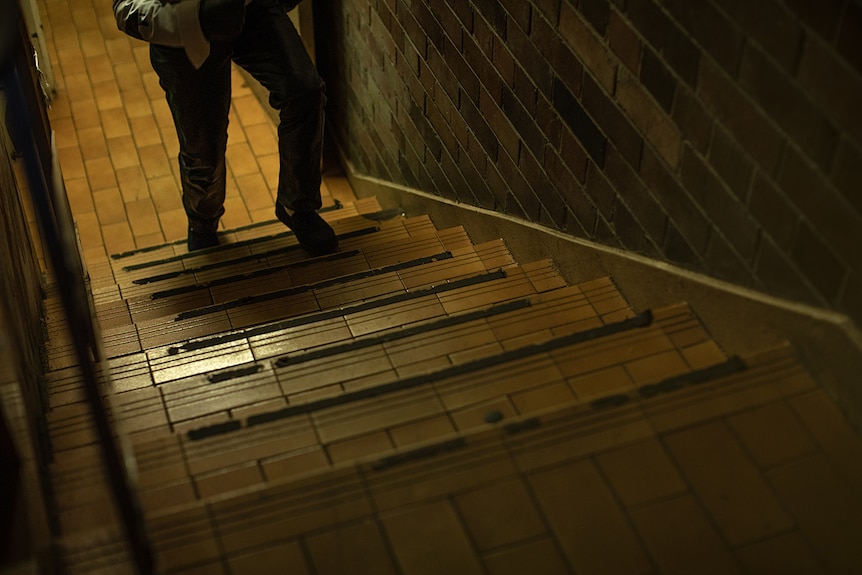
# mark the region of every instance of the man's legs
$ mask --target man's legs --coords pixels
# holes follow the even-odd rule
[[[261,83],[270,93],[270,105],[279,112],[278,140],[280,167],[277,196],[276,215],[295,232],[300,243],[313,253],[327,253],[337,249],[337,239],[331,229],[315,212],[321,207],[320,185],[321,177],[320,168],[324,125],[325,87],[298,34],[282,6],[276,0],[254,0],[247,8],[243,32],[234,44],[233,59]]]
[[[225,157],[231,89],[230,82],[230,61],[223,47],[213,46],[210,56],[200,69],[195,70],[182,49],[151,45],[151,62],[159,78],[173,116],[179,140],[179,163],[184,206],[189,222],[189,250],[218,244],[216,233],[219,220],[224,211],[226,167]]]

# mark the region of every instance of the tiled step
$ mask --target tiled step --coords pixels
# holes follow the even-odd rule
[[[199,270],[201,274],[209,270],[234,267],[235,271],[226,271],[227,274],[257,269],[267,264],[266,257],[276,257],[283,261],[300,261],[310,256],[299,246],[293,232],[280,230],[272,235],[263,235],[244,241],[189,253],[182,253],[157,259],[153,258],[137,263],[127,263],[114,269],[114,274],[126,297],[145,290],[138,289],[134,286],[149,283],[160,278],[181,277]],[[338,237],[348,239],[353,236],[373,233],[378,230],[380,223],[360,215],[356,215],[330,222]]]
[[[208,278],[182,278],[183,281],[158,282],[148,286],[149,294],[129,298],[127,302],[133,322],[180,314],[184,311],[251,298],[258,294],[298,287],[319,285],[336,280],[342,283],[368,275],[373,270],[379,273],[389,267],[398,265],[400,269],[422,266],[432,258],[449,259],[452,255],[435,235],[422,238],[402,238],[393,243],[380,243],[377,250],[344,249],[332,255],[280,264],[258,260],[250,270],[237,273],[232,269]]]
[[[214,250],[206,250],[210,254],[223,251],[230,251],[236,247],[245,247],[250,241],[252,245],[269,242],[272,237],[284,234],[290,235],[288,229],[278,220],[274,219],[269,221],[257,223],[219,233],[223,245]],[[112,254],[108,261],[113,269],[119,274],[123,274],[123,268],[143,265],[173,257],[191,255],[187,251],[185,239],[118,254]],[[381,207],[374,197],[344,204],[337,202],[324,206],[320,211],[322,217],[333,224],[341,220],[365,214],[373,214],[381,211]]]
[[[728,512],[699,464],[723,477],[723,464],[696,454],[701,438],[719,453],[725,445],[713,437],[718,431],[745,443],[738,451],[764,460],[757,482],[777,463],[768,434],[813,414],[806,400],[821,392],[786,346],[740,358],[726,356],[685,303],[636,314],[608,277],[568,287],[551,260],[517,264],[501,240],[474,245],[463,228],[437,230],[428,217],[374,216],[370,210],[331,220],[342,235],[340,254],[310,259],[278,225],[234,231],[228,246],[189,255],[180,244],[118,258],[96,297],[113,389],[112,410],[137,464],[137,489],[162,573],[347,572],[525,572],[696,572],[702,561],[686,563],[669,555],[673,545],[659,539],[655,522],[677,522],[680,511],[722,531],[709,551],[717,566],[744,563],[741,547],[802,529],[772,507],[760,509],[775,525],[758,526],[750,514],[742,536],[732,531],[748,506]],[[55,456],[51,474],[62,503],[59,511],[72,573],[124,573],[128,555],[116,535],[116,516],[103,497],[108,489],[68,342],[59,336],[50,342],[49,423]],[[836,454],[834,427],[817,440]],[[862,480],[862,471],[844,463],[840,472]],[[436,541],[430,556],[413,542]],[[351,569],[336,563],[348,553]],[[759,431],[761,413],[771,427]],[[665,475],[649,482],[655,468]]]
[[[334,465],[315,463],[314,449],[296,447],[293,457],[264,457],[257,465],[237,466],[220,478],[202,473],[200,485],[182,487],[169,479],[180,477],[189,463],[178,457],[159,490],[145,489],[148,527],[161,573],[202,572],[264,572],[274,566],[294,572],[435,572],[480,573],[506,565],[523,566],[528,573],[700,572],[704,555],[711,565],[753,565],[759,556],[792,536],[800,543],[835,546],[825,537],[841,528],[820,523],[817,508],[803,512],[788,467],[804,465],[835,478],[842,487],[829,499],[846,505],[849,514],[858,508],[859,488],[847,488],[847,463],[838,447],[854,435],[823,412],[817,386],[786,346],[743,357],[744,371],[714,371],[664,379],[664,385],[646,384],[612,396],[614,400],[558,405],[477,427],[407,441],[386,452]],[[93,564],[123,557],[108,545],[105,553],[70,550],[70,573],[96,573]],[[301,445],[310,432],[297,422],[285,423],[269,441]],[[698,531],[695,553],[679,553],[681,532],[660,527],[682,524]],[[828,444],[825,458],[817,455],[814,443],[800,441],[804,435]],[[183,440],[180,436],[151,444],[152,452]],[[267,481],[248,484],[242,477],[263,473]],[[781,436],[762,436],[771,424],[785,431]],[[812,480],[810,487],[823,491],[832,483]],[[218,490],[217,481],[234,485],[226,492]],[[676,338],[693,329],[676,329]]]
[[[499,261],[500,244],[487,244],[478,250],[466,249],[460,253],[440,252],[429,256],[422,254],[418,259],[380,268],[368,268],[361,255],[357,257],[356,264],[364,268],[347,276],[322,279],[314,283],[297,285],[285,288],[265,282],[250,282],[257,291],[237,297],[238,293],[225,291],[236,284],[208,288],[174,296],[172,302],[189,305],[185,310],[155,308],[156,319],[146,319],[147,308],[135,305],[136,316],[142,319],[133,327],[119,325],[105,332],[107,355],[111,357],[231,330],[247,328],[262,323],[348,306],[354,301],[369,300],[423,292],[429,293],[454,290],[461,283],[492,282],[505,276],[505,270],[487,271],[489,266]],[[324,261],[317,265],[298,270],[299,276],[340,272]],[[131,337],[134,331],[139,337],[139,347],[135,347]],[[433,242],[423,249],[438,252]],[[219,303],[212,302],[214,289]],[[232,295],[234,299],[226,301],[220,299]],[[178,312],[171,315],[161,316],[164,312]],[[114,336],[120,341],[115,346]]]
[[[690,313],[682,306],[656,313],[658,323],[634,331],[551,349],[535,349],[528,355],[491,364],[457,374],[443,369],[411,384],[409,378],[399,380],[410,386],[381,394],[365,386],[344,404],[320,405],[307,392],[286,397],[286,403],[300,408],[294,413],[284,409],[286,395],[268,368],[242,379],[213,383],[192,378],[159,387],[171,413],[209,408],[225,408],[225,402],[239,406],[224,413],[233,417],[231,425],[217,424],[210,431],[230,431],[206,439],[194,439],[195,433],[172,436],[147,432],[135,436],[136,454],[141,472],[141,498],[150,510],[204,496],[227,492],[272,479],[373,456],[384,457],[415,444],[488,426],[489,420],[506,422],[566,405],[588,404],[598,398],[613,398],[610,404],[618,403],[622,394],[664,381],[669,386],[675,378],[708,365],[721,365],[726,358],[716,347],[710,356],[704,351],[711,343]],[[557,339],[582,333],[576,326],[596,325],[580,312],[572,315],[568,323],[560,319],[560,309],[551,301],[536,303],[537,318],[532,325],[559,333]],[[510,331],[527,309],[487,320],[503,332]],[[146,416],[130,404],[123,420],[131,422]],[[629,361],[610,370],[606,365],[614,352]],[[87,443],[86,435],[69,435],[66,444]],[[344,366],[332,365],[326,374],[346,373]],[[267,403],[250,407],[241,407],[249,398]],[[220,397],[212,391],[215,385],[228,386]],[[166,429],[167,421],[149,422],[157,429]],[[363,398],[362,390],[375,392]]]
[[[477,296],[476,291],[485,287],[466,282],[462,288],[457,283],[444,285],[453,289],[411,293],[404,297],[392,298],[387,302],[372,301],[330,310],[237,332],[219,333],[204,339],[152,349],[146,352],[116,358],[108,362],[117,402],[127,429],[133,432],[169,424],[164,415],[187,412],[180,394],[177,405],[167,399],[175,388],[193,394],[202,381],[204,388],[200,392],[203,403],[193,398],[199,417],[217,412],[219,408],[201,406],[210,405],[212,399],[224,402],[224,396],[213,394],[209,378],[219,376],[219,372],[242,369],[244,364],[280,357],[298,350],[341,343],[357,335],[369,336],[390,329],[477,310],[494,304],[495,300]],[[537,287],[554,288],[558,283],[548,281],[547,263],[543,265],[511,268],[508,275],[498,282],[499,293],[510,298],[523,298],[537,293]],[[82,398],[75,369],[53,371],[50,398],[55,421],[66,411],[62,407],[80,402]],[[229,410],[269,400],[250,389],[240,389],[239,394],[244,403],[223,407]],[[595,285],[592,295],[602,305],[608,306],[604,292],[613,285]],[[78,421],[87,411],[81,406],[80,413],[70,410],[71,421]],[[86,434],[76,441],[67,436],[60,443],[87,441]],[[171,424],[180,423],[190,417],[171,420]]]

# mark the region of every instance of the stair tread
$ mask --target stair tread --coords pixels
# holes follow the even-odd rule
[[[507,418],[499,423],[485,425],[371,453],[355,461],[306,467],[306,473],[279,475],[277,471],[287,469],[284,458],[262,459],[267,481],[241,486],[242,467],[221,471],[226,476],[200,474],[229,484],[232,477],[240,487],[199,499],[176,497],[184,484],[179,470],[159,485],[151,481],[144,490],[149,532],[161,567],[166,570],[232,558],[294,538],[329,529],[342,529],[353,520],[380,525],[394,514],[442,500],[463,501],[478,490],[506,484],[514,480],[537,481],[552,470],[578,464],[586,457],[600,457],[654,440],[667,421],[680,413],[679,405],[693,405],[706,396],[713,406],[721,404],[721,397],[751,389],[767,388],[781,396],[795,396],[816,385],[809,379],[809,384],[799,384],[805,373],[789,347],[747,356],[747,370],[701,383],[685,385],[662,396],[633,397],[631,401],[613,406],[584,403],[550,407],[542,412]],[[294,457],[315,453],[302,439],[307,433],[298,422],[283,422],[277,435],[270,434],[271,441],[294,442]],[[696,421],[716,420],[746,408],[725,403],[723,409],[701,410]],[[73,547],[70,556],[80,569],[100,559],[83,549],[77,555]],[[178,449],[180,437],[153,442],[152,452]],[[542,496],[537,504],[540,515],[548,512]],[[693,424],[691,418],[683,418],[672,429]],[[753,407],[767,400],[762,397],[748,401]],[[467,515],[467,522],[480,521],[481,516]],[[122,554],[114,548],[114,558],[121,562]],[[573,544],[561,538],[563,546]]]

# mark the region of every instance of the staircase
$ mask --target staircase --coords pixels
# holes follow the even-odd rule
[[[114,420],[126,436],[137,465],[137,489],[158,573],[459,574],[838,573],[861,572],[862,443],[787,344],[729,357],[686,303],[654,309],[632,309],[609,276],[569,286],[551,261],[516,262],[502,240],[474,244],[464,228],[437,229],[427,216],[408,217],[366,198],[346,205],[328,198],[322,214],[340,236],[339,253],[311,259],[277,220],[226,232],[220,247],[189,254],[181,242],[115,256],[88,270],[113,388]],[[70,574],[133,574],[60,314],[49,308],[50,425],[55,459],[51,470],[63,536],[64,561]]]

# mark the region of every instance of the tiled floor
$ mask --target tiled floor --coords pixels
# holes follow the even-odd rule
[[[112,254],[185,238],[186,220],[182,209],[176,157],[179,150],[171,116],[157,77],[150,64],[148,45],[118,31],[109,3],[93,0],[43,0],[43,18],[57,89],[50,114],[70,203],[76,218],[85,255],[91,261]],[[275,125],[238,70],[234,72],[229,129],[227,196],[222,230],[274,219],[274,191],[277,183],[278,165]],[[327,171],[322,190],[326,202],[353,200],[352,189],[337,171]]]
[[[237,73],[231,119],[228,203],[224,226],[225,247],[187,255],[175,164],[176,139],[144,45],[117,33],[108,2],[43,0],[59,90],[51,112],[64,176],[90,272],[113,385],[114,412],[138,464],[138,490],[159,573],[457,574],[862,573],[862,441],[785,345],[729,359],[685,303],[646,312],[631,309],[610,277],[567,286],[550,261],[515,262],[502,240],[473,246],[464,228],[438,230],[426,216],[368,219],[379,207],[373,199],[357,201],[337,168],[325,175],[325,204],[344,206],[324,213],[342,237],[340,254],[311,261],[272,215],[276,135],[270,118]],[[55,454],[52,472],[70,573],[131,573],[109,498],[70,345],[49,299],[50,423]]]

